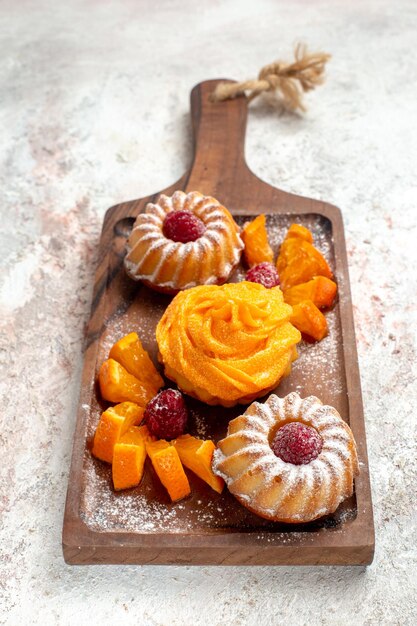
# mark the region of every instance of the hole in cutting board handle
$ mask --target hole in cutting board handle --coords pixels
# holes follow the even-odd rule
[[[119,220],[114,226],[114,232],[116,236],[128,238],[132,230],[134,222],[135,222],[135,218],[131,217],[126,217]]]

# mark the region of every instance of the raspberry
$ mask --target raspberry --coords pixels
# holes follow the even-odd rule
[[[323,440],[317,431],[313,428],[298,422],[292,422],[285,425],[278,430],[272,442],[271,447],[275,455],[282,459],[283,461],[297,465],[308,464],[318,456],[322,450]]]
[[[263,262],[253,267],[247,272],[246,276],[246,280],[252,282],[261,284],[267,288],[277,287],[280,283],[279,276],[276,267],[271,263],[267,262]]]
[[[174,241],[185,243],[197,240],[199,238],[203,235],[206,229],[204,222],[190,211],[186,210],[179,210],[168,213],[164,220],[163,227],[163,233],[165,237]]]
[[[162,391],[151,400],[147,405],[144,414],[144,420],[148,427],[150,432],[159,439],[173,439],[183,434],[187,423],[188,413],[183,396],[178,390],[170,389]]]

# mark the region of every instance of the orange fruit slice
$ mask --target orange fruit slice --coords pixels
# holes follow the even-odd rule
[[[134,376],[143,383],[148,386],[153,388],[156,396],[157,391],[162,387],[164,383],[148,354],[144,349],[137,333],[133,332],[122,338],[114,344],[110,351],[109,358],[113,359],[119,363],[126,369],[128,373]]]
[[[121,437],[114,447],[112,470],[113,483],[115,490],[121,490],[137,486],[140,482],[142,478],[146,456],[146,442],[149,436],[149,432],[146,426],[138,427],[134,426],[129,428],[125,434]]]
[[[245,245],[244,254],[247,264],[251,267],[263,262],[273,262],[273,252],[269,244],[266,228],[266,218],[264,214],[261,214],[252,221],[245,224],[241,234],[242,239]]]
[[[152,442],[146,442],[146,450],[150,458],[155,471],[161,482],[167,490],[172,501],[177,501],[189,495],[191,491],[187,477],[185,473],[180,459],[175,447],[171,445],[165,440],[159,440]]]
[[[311,231],[307,228],[299,224],[293,223],[288,230],[286,238],[298,238],[306,241],[312,244],[313,242],[313,237]]]
[[[179,437],[172,443],[177,451],[183,465],[192,471],[200,478],[212,487],[216,492],[221,493],[224,487],[224,482],[222,478],[215,475],[211,468],[212,459],[215,448],[215,444],[210,440],[201,440],[187,434]]]
[[[312,244],[305,240],[297,237],[287,237],[281,245],[279,255],[277,261],[277,268],[279,275],[281,284],[281,288],[284,292],[289,288],[299,284],[307,282],[316,276],[324,276],[330,279],[333,277],[332,271],[323,256]]]
[[[142,421],[144,410],[145,409],[131,402],[124,402],[108,409],[101,415],[94,437],[93,443],[92,454],[96,457],[108,463],[112,463],[114,450],[114,446],[123,434],[134,424],[138,424]]]
[[[311,300],[305,300],[293,306],[293,312],[290,319],[292,324],[301,332],[319,342],[328,333],[327,321],[323,314]]]
[[[295,305],[304,300],[311,300],[319,308],[326,308],[331,306],[337,293],[337,286],[335,282],[324,276],[316,276],[310,281],[296,285],[284,291],[284,299],[287,304]]]
[[[101,394],[103,398],[111,402],[120,402],[129,401],[134,402],[143,407],[153,398],[156,392],[154,388],[142,382],[132,375],[121,365],[113,359],[108,359],[102,364],[99,374],[99,382]]]

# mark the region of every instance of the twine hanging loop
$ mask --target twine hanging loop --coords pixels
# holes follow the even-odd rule
[[[258,78],[238,83],[219,83],[211,95],[211,100],[217,102],[236,97],[247,92],[248,100],[252,100],[264,92],[272,92],[282,103],[286,109],[293,111],[299,110],[306,111],[303,101],[303,93],[308,92],[324,82],[325,65],[332,56],[326,53],[309,53],[306,46],[298,43],[294,51],[295,61],[289,64],[281,61],[277,61],[263,67],[258,74]]]

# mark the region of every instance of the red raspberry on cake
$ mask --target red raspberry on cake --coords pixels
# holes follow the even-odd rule
[[[291,422],[279,428],[272,442],[271,447],[275,455],[284,461],[296,465],[301,465],[308,464],[320,454],[323,444],[323,440],[317,431],[313,428],[298,422]]]
[[[163,234],[172,241],[185,243],[197,240],[199,238],[203,235],[206,229],[204,222],[190,211],[186,210],[179,210],[168,213],[164,220],[163,227]]]
[[[188,417],[188,411],[182,394],[178,390],[170,389],[162,391],[151,400],[147,405],[144,414],[144,420],[150,432],[159,439],[164,439],[168,440],[177,438],[185,432],[186,425]]]
[[[124,265],[129,276],[135,280],[140,280],[147,286],[164,293],[175,294],[179,291],[200,285],[225,283],[239,262],[244,245],[240,235],[240,230],[229,211],[214,198],[195,191],[186,193],[178,190],[172,196],[160,195],[156,201],[147,204],[145,210],[137,216],[127,243]]]

